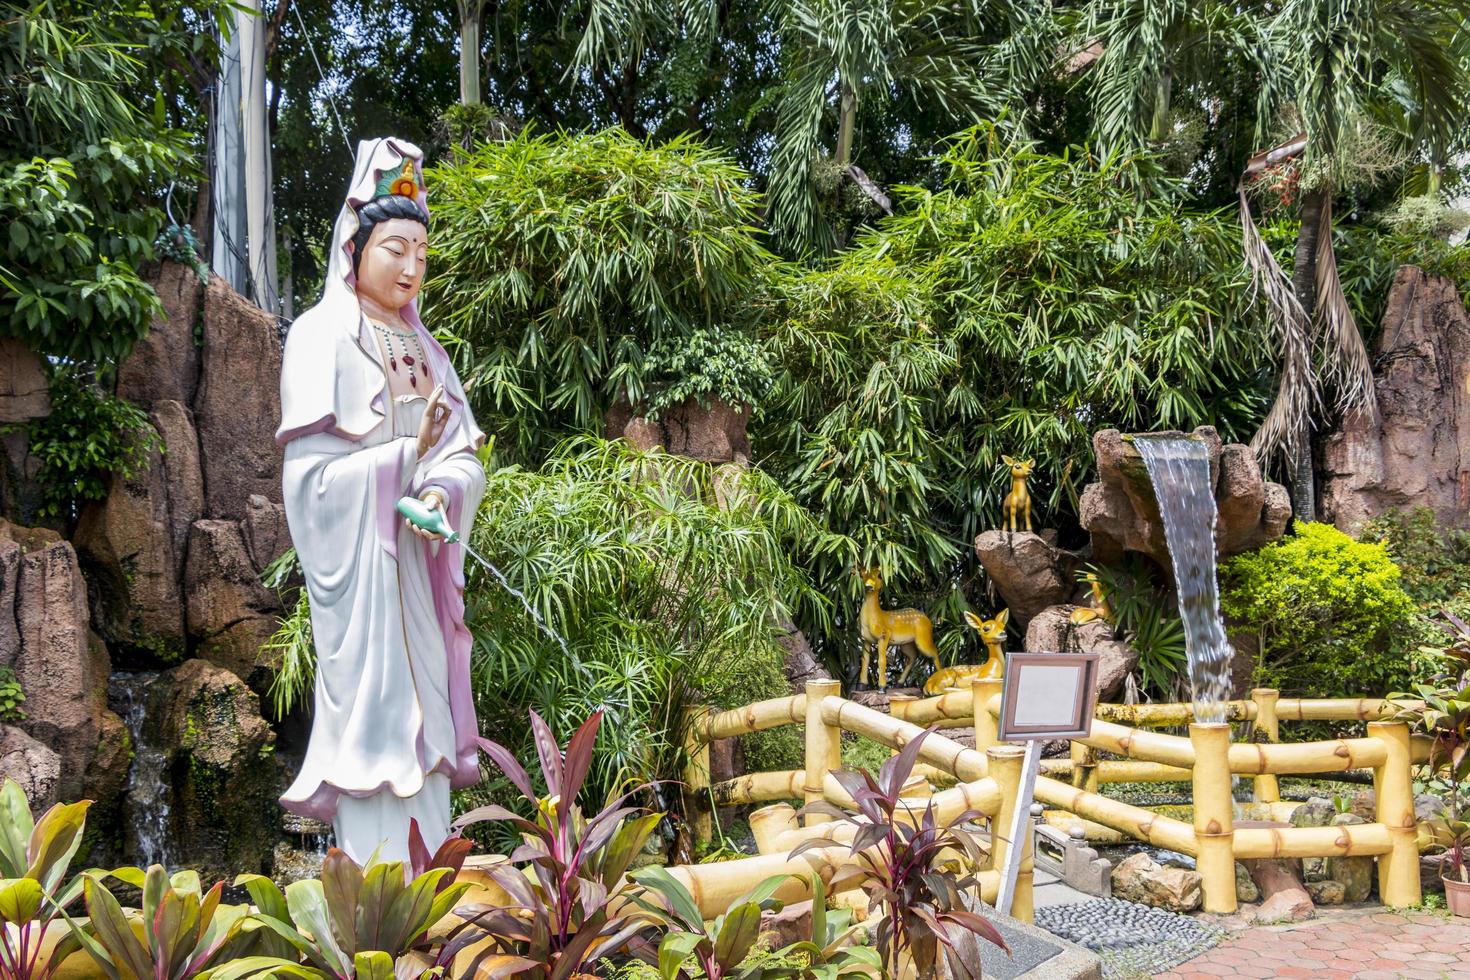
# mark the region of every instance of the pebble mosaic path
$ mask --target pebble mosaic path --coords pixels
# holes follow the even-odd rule
[[[1447,913],[1390,913],[1378,908],[1334,912],[1295,926],[1255,927],[1234,934],[1215,949],[1157,976],[1158,980],[1219,980],[1223,978],[1310,978],[1326,980],[1470,980],[1470,919],[1451,918]]]

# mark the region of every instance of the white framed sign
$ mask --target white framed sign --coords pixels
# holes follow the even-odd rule
[[[998,735],[999,740],[1013,742],[1085,737],[1090,733],[1096,702],[1097,653],[1044,653],[1028,652],[1007,654]]]
[[[1041,744],[1048,739],[1085,738],[1090,734],[1096,705],[1097,653],[1065,653],[1027,652],[1007,654],[1000,716],[996,734],[1001,742],[1026,742],[1020,785],[1009,836],[1011,843],[1022,840],[1031,809],[1039,767]],[[1009,915],[1022,856],[1021,847],[1008,847],[996,908]]]

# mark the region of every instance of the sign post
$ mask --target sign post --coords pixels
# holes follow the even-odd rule
[[[1001,912],[1009,915],[1023,853],[1020,844],[1025,838],[1025,821],[1029,821],[1043,740],[1089,736],[1096,702],[1097,653],[1067,654],[1026,652],[1008,654],[997,735],[1000,742],[1026,742],[1021,778],[1011,826],[1006,829],[1010,834],[996,907]]]

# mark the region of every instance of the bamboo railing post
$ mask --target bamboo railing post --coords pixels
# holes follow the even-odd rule
[[[1270,743],[1279,743],[1279,721],[1277,713],[1277,703],[1279,699],[1279,691],[1275,689],[1258,688],[1252,690],[1251,697],[1257,708],[1255,724],[1258,731],[1262,732]],[[1255,801],[1259,803],[1272,803],[1280,801],[1278,777],[1272,773],[1263,773],[1254,777],[1253,794]]]
[[[711,840],[714,816],[709,791],[711,776],[711,753],[708,735],[711,710],[708,706],[694,706],[685,711],[685,742],[686,762],[684,773],[685,812],[695,841],[701,845]]]
[[[1208,724],[1192,723],[1188,729],[1195,756],[1192,780],[1196,850],[1196,867],[1202,878],[1204,911],[1215,913],[1234,913],[1237,907],[1233,844],[1233,804],[1231,776],[1229,765],[1230,729],[1228,724]]]
[[[974,746],[977,751],[984,752],[997,742],[997,719],[989,712],[989,705],[993,696],[1001,692],[1003,681],[999,679],[980,679],[972,681],[972,692],[974,724]]]
[[[1387,827],[1392,849],[1378,858],[1378,877],[1380,900],[1385,906],[1399,908],[1418,905],[1422,898],[1410,756],[1410,736],[1407,724],[1400,722],[1374,721],[1367,724],[1368,736],[1382,741],[1387,752],[1384,763],[1373,771],[1377,821]]]
[[[908,710],[911,704],[919,699],[911,695],[894,694],[890,696],[888,707],[890,717],[900,721],[908,721]],[[896,755],[900,750],[894,747],[890,753]]]
[[[986,749],[989,776],[994,779],[1000,792],[999,810],[991,817],[991,868],[1001,869],[1010,843],[1004,838],[1012,821],[1018,794],[1024,750],[1019,746],[1000,744]]]
[[[835,680],[808,680],[806,684],[805,751],[805,764],[804,801],[809,804],[824,798],[823,788],[826,774],[841,767],[841,729],[834,725],[829,726],[822,721],[821,701],[828,696],[840,696],[841,688],[840,682]],[[805,826],[828,822],[833,818],[823,814],[806,814],[804,821]]]

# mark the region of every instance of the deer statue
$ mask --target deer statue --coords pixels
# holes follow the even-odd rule
[[[861,685],[868,686],[870,661],[869,644],[877,645],[877,690],[885,690],[887,681],[887,654],[890,646],[900,646],[908,660],[899,684],[908,680],[921,652],[932,660],[936,671],[940,669],[938,653],[933,640],[933,626],[931,620],[921,611],[911,608],[883,610],[880,603],[880,593],[884,583],[878,568],[858,569],[865,589],[865,598],[860,611],[860,628],[863,646]]]
[[[1004,677],[1005,657],[1003,645],[1007,635],[1005,629],[1008,622],[1008,609],[1003,609],[993,619],[985,620],[973,612],[965,611],[966,622],[979,633],[988,653],[988,659],[982,664],[969,664],[952,666],[935,672],[924,684],[925,694],[936,695],[951,690],[960,689],[973,680],[998,679]]]
[[[1012,489],[1003,500],[1003,511],[1007,525],[1006,530],[1013,532],[1021,530],[1020,525],[1024,519],[1024,530],[1028,532],[1032,531],[1031,513],[1031,500],[1027,487],[1027,480],[1032,472],[1035,458],[1022,461],[1018,461],[1007,455],[1002,455],[1002,462],[1010,468]]]
[[[1080,607],[1074,610],[1069,617],[1072,624],[1079,626],[1099,619],[1111,625],[1114,621],[1114,615],[1102,585],[1095,572],[1088,572],[1085,579],[1091,586],[1091,602],[1089,607]]]

